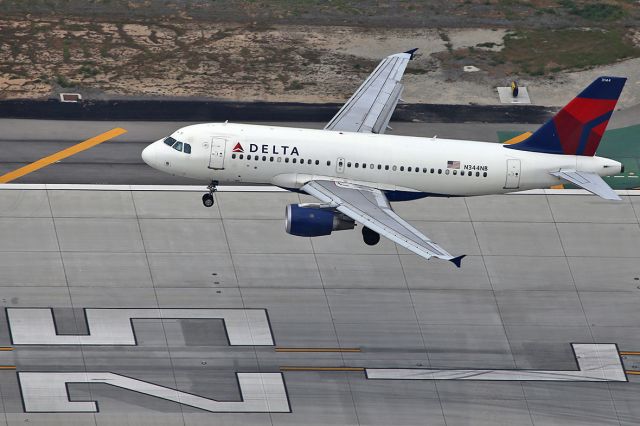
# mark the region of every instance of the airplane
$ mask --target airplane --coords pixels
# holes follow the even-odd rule
[[[623,173],[623,166],[620,162],[594,155],[626,81],[620,77],[599,77],[534,133],[519,143],[510,144],[384,134],[403,89],[401,79],[408,62],[413,59],[416,49],[387,56],[322,130],[232,123],[205,123],[184,127],[146,147],[142,153],[143,160],[150,166],[164,172],[209,182],[208,191],[201,197],[205,207],[214,205],[214,194],[219,183],[269,184],[315,197],[319,203],[290,204],[286,207],[285,228],[289,234],[307,237],[326,236],[335,231],[349,230],[361,223],[364,243],[375,246],[382,236],[427,259],[434,257],[450,261],[459,268],[465,255],[454,256],[395,213],[390,202],[407,201],[427,197],[475,196],[545,188],[562,183],[569,182],[607,200],[621,200],[601,177]]]

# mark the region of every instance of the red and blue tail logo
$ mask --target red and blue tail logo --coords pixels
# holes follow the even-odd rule
[[[513,149],[558,154],[592,156],[594,155],[626,81],[626,78],[616,77],[599,77],[552,118],[528,138],[519,143],[504,146]]]

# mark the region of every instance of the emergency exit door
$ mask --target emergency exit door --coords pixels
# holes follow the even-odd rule
[[[211,142],[211,146],[209,168],[214,169],[224,169],[224,161],[226,149],[226,139],[223,138],[213,137]]]
[[[504,189],[515,189],[519,188],[520,177],[521,169],[521,164],[519,159],[508,159],[507,161],[506,180],[505,184]]]

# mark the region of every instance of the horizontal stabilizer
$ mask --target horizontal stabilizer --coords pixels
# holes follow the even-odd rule
[[[461,262],[464,257],[466,257],[466,255],[460,255],[462,256],[458,256],[451,259],[449,259],[456,267],[460,268],[461,266]]]
[[[590,172],[585,172],[568,169],[562,169],[556,172],[550,172],[550,174],[563,179],[567,181],[607,200],[622,200],[609,185],[597,174]]]

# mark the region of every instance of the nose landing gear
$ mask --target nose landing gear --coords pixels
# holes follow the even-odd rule
[[[207,207],[212,207],[214,204],[214,194],[217,190],[218,181],[212,181],[210,185],[206,188],[210,191],[202,196],[202,201],[204,206]]]
[[[380,240],[380,235],[376,232],[368,228],[363,226],[362,231],[363,239],[366,245],[372,246],[378,244]]]

